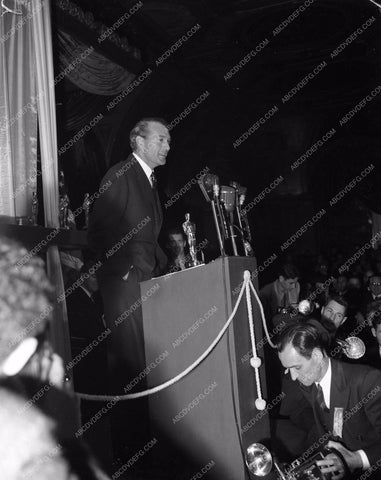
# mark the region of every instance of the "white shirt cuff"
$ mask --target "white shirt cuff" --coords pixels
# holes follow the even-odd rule
[[[362,465],[363,470],[366,470],[370,468],[370,464],[367,456],[363,449],[361,449],[357,451],[360,455],[362,461],[363,467]]]

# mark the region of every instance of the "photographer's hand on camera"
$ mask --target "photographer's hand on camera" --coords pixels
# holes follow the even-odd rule
[[[331,480],[340,480],[345,478],[346,469],[341,459],[334,453],[332,452],[327,454],[323,460],[319,460],[317,464],[321,469],[322,473],[326,474],[331,473],[332,475]],[[334,441],[329,441],[326,448],[332,448],[338,451],[343,457],[346,463],[348,468],[351,473],[363,467],[362,459],[359,452],[349,450],[339,443]]]

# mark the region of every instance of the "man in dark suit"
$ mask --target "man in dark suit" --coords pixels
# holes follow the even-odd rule
[[[166,157],[169,151],[170,135],[163,120],[152,118],[140,120],[130,133],[130,142],[133,152],[126,160],[115,165],[107,173],[101,183],[104,190],[95,203],[89,222],[89,243],[99,254],[103,264],[98,273],[99,283],[104,305],[106,325],[111,329],[110,360],[113,373],[122,374],[126,383],[144,370],[145,362],[141,312],[139,282],[149,279],[159,274],[166,264],[166,257],[157,242],[162,222],[162,213],[155,184],[152,175],[155,168],[166,163]]]
[[[381,300],[371,303],[371,308],[368,314],[367,320],[371,322],[372,326],[371,329],[371,333],[373,338],[369,339],[366,345],[366,352],[363,363],[365,363],[381,370]]]
[[[101,194],[96,201],[89,220],[89,246],[98,252],[99,257],[103,264],[97,273],[103,302],[106,326],[111,330],[108,343],[110,371],[114,393],[124,393],[131,390],[127,387],[145,368],[145,359],[140,290],[139,282],[149,279],[162,273],[168,260],[157,242],[162,223],[162,212],[156,187],[156,180],[153,175],[154,169],[166,163],[166,157],[170,148],[170,136],[165,122],[157,118],[145,118],[138,122],[130,133],[130,142],[133,152],[127,159],[113,166],[106,174],[101,183]],[[138,381],[136,390],[144,390],[145,381]]]
[[[297,380],[302,394],[299,405],[295,406],[300,413],[302,403],[311,407],[311,424],[315,424],[317,445],[326,445],[339,451],[343,457],[350,472],[355,474],[374,466],[379,466],[381,455],[381,372],[367,366],[346,364],[329,358],[326,353],[326,339],[316,327],[306,323],[295,322],[282,331],[277,342],[278,355],[282,364],[293,380]],[[329,452],[318,464],[324,473],[332,473],[335,480],[346,478],[344,465],[338,456]]]
[[[273,282],[262,287],[259,293],[259,296],[264,309],[265,316],[268,322],[275,327],[277,326],[273,319],[279,309],[289,307],[298,303],[300,291],[300,285],[298,281],[299,273],[295,265],[288,263],[281,265],[279,270],[277,279]]]

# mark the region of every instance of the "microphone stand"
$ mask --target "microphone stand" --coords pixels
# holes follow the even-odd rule
[[[219,204],[218,195],[219,191],[218,186],[218,176],[211,174],[204,174],[198,181],[199,186],[207,202],[210,202],[212,207],[212,212],[216,230],[221,256],[224,257],[226,256],[224,245],[224,239],[221,232],[224,232],[222,224],[220,226],[218,208]]]
[[[245,199],[246,192],[247,188],[242,186],[237,182],[233,181],[229,183],[235,189],[236,195],[236,199],[235,208],[241,235],[241,239],[245,255],[246,256],[254,256],[254,252],[251,243],[251,235],[250,228],[245,210],[241,208],[244,203]]]
[[[236,202],[236,191],[234,187],[228,186],[221,186],[220,198],[222,205],[221,207],[224,211],[228,228],[228,238],[231,240],[233,255],[238,257],[238,253],[236,241],[236,235],[234,229],[234,213]]]
[[[227,239],[229,236],[225,217],[220,203],[219,196],[219,186],[217,178],[213,185],[213,193],[212,208],[216,226],[218,238],[220,246],[221,254],[222,256],[226,256],[224,245],[224,239]]]

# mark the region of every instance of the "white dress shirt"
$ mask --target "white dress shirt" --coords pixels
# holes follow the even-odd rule
[[[133,152],[133,155],[139,163],[147,177],[152,187],[152,184],[151,175],[153,171],[135,152]]]

